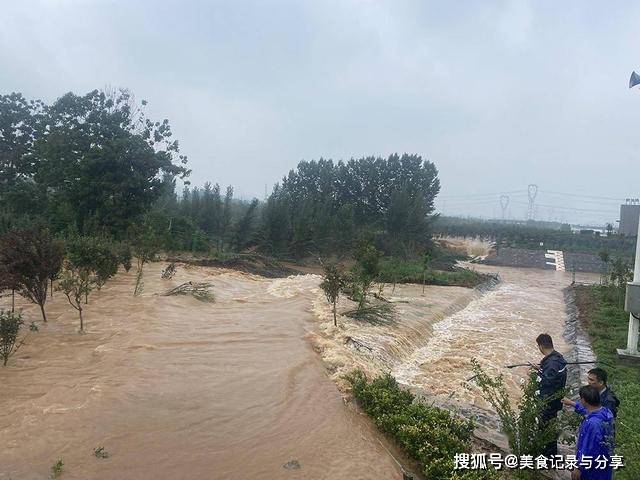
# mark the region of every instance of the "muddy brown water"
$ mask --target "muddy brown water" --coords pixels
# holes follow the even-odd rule
[[[469,359],[476,356],[490,372],[505,372],[509,388],[516,393],[524,371],[503,371],[503,364],[539,359],[533,340],[541,330],[551,334],[562,352],[572,348],[563,342],[564,308],[562,290],[570,281],[569,275],[561,272],[474,266],[485,271],[500,272],[503,282],[486,294],[458,287],[428,287],[425,292],[417,285],[385,286],[385,292],[401,313],[395,326],[370,326],[340,316],[338,328],[333,327],[330,309],[318,288],[319,276],[311,275],[273,280],[216,268],[179,266],[175,279],[160,280],[161,262],[146,268],[144,294],[133,298],[133,273],[119,275],[91,297],[85,313],[86,334],[77,334],[78,316],[59,293],[47,304],[49,324],[39,323],[38,308],[21,300],[26,321],[38,320],[41,331],[30,333],[24,346],[0,374],[0,479],[46,479],[52,464],[63,458],[65,479],[153,479],[176,478],[211,479],[402,479],[400,468],[366,418],[343,400],[333,380],[356,365],[373,374],[391,370],[405,385],[423,391],[446,406],[486,408],[477,392],[461,389],[460,382],[470,375]],[[155,295],[186,281],[212,281],[217,303],[202,303],[190,297]],[[111,457],[101,460],[93,455],[95,447],[104,447]],[[372,349],[357,349],[347,338],[357,338]]]
[[[160,280],[161,263],[147,267],[143,296],[133,298],[133,274],[120,274],[92,296],[85,312],[86,335],[77,334],[78,318],[59,293],[46,305],[50,322],[31,334],[8,368],[0,369],[0,479],[49,479],[50,467],[60,458],[65,462],[63,479],[295,479],[402,478],[399,467],[379,442],[375,432],[359,414],[345,405],[333,382],[326,375],[320,360],[303,336],[314,326],[309,289],[277,290],[274,281],[218,269],[180,267],[177,276],[169,281]],[[189,297],[162,297],[153,294],[188,280],[213,282],[217,303],[203,303]],[[27,321],[38,320],[36,308],[21,301]],[[98,460],[92,452],[102,445],[111,457]],[[285,470],[282,466],[295,459],[300,467]]]

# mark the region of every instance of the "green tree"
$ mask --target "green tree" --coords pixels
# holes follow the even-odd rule
[[[138,232],[136,241],[134,247],[134,251],[137,261],[136,282],[134,290],[134,296],[141,295],[143,288],[143,270],[146,263],[154,260],[159,250],[158,243],[158,239],[154,231],[145,225]]]
[[[358,302],[358,310],[362,309],[366,303],[368,294],[380,271],[379,263],[382,253],[378,250],[370,243],[365,239],[363,239],[355,252],[356,265],[354,266],[355,282],[354,280],[356,299]]]
[[[117,248],[117,252],[118,260],[127,273],[131,269],[132,265],[133,252],[130,244],[126,243],[121,243]]]
[[[186,157],[179,154],[178,142],[171,139],[172,134],[168,121],[154,122],[147,118],[144,112],[146,101],[136,105],[130,92],[125,90],[99,91],[95,90],[83,96],[68,93],[46,108],[45,127],[35,141],[33,148],[34,170],[32,180],[46,192],[52,222],[73,222],[81,233],[121,233],[138,218],[162,195],[164,181],[175,176],[185,177],[189,172],[185,167]]]
[[[251,244],[253,240],[253,235],[255,216],[257,208],[259,203],[257,199],[253,199],[244,214],[238,222],[235,228],[234,239],[234,244],[237,251],[241,251],[245,246]]]
[[[37,211],[37,203],[33,195],[35,189],[31,181],[35,168],[33,153],[34,144],[37,138],[42,134],[44,106],[40,100],[27,100],[19,93],[12,93],[7,95],[0,95],[0,205],[0,209],[5,209],[14,213],[27,211]]]
[[[92,283],[88,271],[77,268],[73,269],[65,269],[58,284],[58,290],[63,292],[71,306],[78,311],[80,322],[80,332],[84,332],[83,309],[83,301],[87,302],[88,296],[92,289]]]
[[[334,326],[337,326],[337,303],[341,293],[346,286],[347,282],[344,274],[336,264],[328,264],[324,266],[324,274],[322,282],[320,283],[320,287],[323,291],[326,297],[328,302],[332,305],[332,309],[334,321]]]
[[[8,265],[0,263],[0,292],[7,290],[11,290],[12,303],[11,308],[11,312],[15,312],[15,294],[16,290],[20,290],[20,284],[18,278],[14,272],[9,271]],[[0,240],[0,245],[2,244]]]
[[[40,306],[44,323],[47,321],[45,309],[50,278],[55,277],[61,269],[64,253],[64,247],[63,243],[54,239],[47,230],[14,230],[0,238],[0,262],[10,274],[20,289],[22,295]]]
[[[99,238],[86,236],[74,238],[67,243],[67,254],[72,268],[81,271],[86,276],[94,275],[96,288],[100,290],[107,280],[112,277],[117,273],[119,262],[118,254],[114,246]]]

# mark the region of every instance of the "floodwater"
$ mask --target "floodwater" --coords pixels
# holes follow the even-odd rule
[[[510,390],[516,393],[527,369],[504,370],[504,364],[539,360],[534,338],[541,332],[551,333],[560,352],[571,350],[563,340],[565,312],[562,289],[570,283],[570,275],[561,272],[477,266],[481,270],[499,273],[503,282],[487,293],[459,287],[426,287],[414,285],[383,286],[383,294],[392,301],[399,315],[394,325],[369,325],[340,316],[336,329],[329,306],[318,288],[320,276],[308,275],[272,280],[216,268],[180,266],[173,280],[160,279],[161,262],[147,266],[143,296],[132,297],[134,273],[120,274],[92,296],[85,312],[85,334],[77,334],[78,317],[59,292],[47,305],[49,324],[41,324],[37,308],[21,300],[26,322],[37,320],[41,331],[29,333],[25,344],[0,374],[0,480],[45,479],[58,458],[65,461],[63,479],[153,479],[176,478],[211,479],[401,479],[401,470],[391,452],[364,415],[342,400],[343,374],[358,366],[371,375],[391,371],[401,382],[449,407],[487,409],[477,392],[460,387],[471,374],[469,360],[475,356],[490,373],[504,373]],[[189,280],[213,282],[216,303],[202,303],[191,297],[156,295]],[[102,460],[93,455],[96,447],[104,447],[110,457]],[[338,308],[342,313],[354,305],[343,299]]]
[[[49,479],[50,467],[59,459],[64,460],[64,479],[358,479],[402,478],[399,467],[364,417],[346,404],[304,336],[316,326],[310,307],[316,278],[302,276],[294,281],[268,280],[227,270],[179,267],[173,280],[160,280],[161,263],[146,266],[143,296],[133,298],[133,273],[119,275],[91,297],[85,312],[86,335],[77,334],[78,317],[59,292],[47,305],[49,323],[31,333],[8,367],[0,370],[0,480]],[[190,297],[153,295],[186,281],[208,281],[214,284],[216,303],[202,303]],[[39,319],[36,308],[23,302],[26,322]],[[111,456],[103,460],[93,454],[96,447],[103,447]]]
[[[487,372],[494,375],[503,374],[509,391],[514,394],[520,391],[521,383],[529,373],[526,367],[509,369],[503,368],[508,365],[530,362],[538,364],[542,356],[536,347],[535,338],[541,333],[548,333],[553,337],[555,349],[568,356],[573,355],[574,346],[566,343],[564,339],[566,314],[563,289],[571,283],[571,273],[544,270],[472,265],[476,269],[489,273],[498,273],[502,281],[496,287],[472,302],[465,308],[437,323],[426,346],[413,352],[411,358],[392,372],[405,384],[419,388],[426,394],[444,404],[464,406],[475,406],[485,410],[488,406],[475,388],[467,389],[461,387],[465,380],[473,376],[470,360],[475,357]],[[592,282],[597,281],[597,275],[577,274],[577,281]]]

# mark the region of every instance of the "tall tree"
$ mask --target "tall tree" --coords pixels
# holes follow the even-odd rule
[[[21,194],[20,213],[41,214],[46,208],[50,225],[61,229],[72,223],[82,234],[91,231],[104,231],[108,233],[121,233],[162,195],[164,182],[178,176],[184,178],[189,172],[186,168],[186,157],[179,154],[178,142],[171,139],[172,134],[168,121],[154,122],[146,117],[144,111],[145,101],[137,105],[127,90],[95,91],[83,96],[68,93],[48,107],[39,102],[27,102],[18,94],[0,97],[0,194],[7,198]],[[9,189],[5,186],[16,183],[20,188]]]
[[[18,211],[32,213],[36,211],[38,204],[37,199],[43,193],[37,189],[33,182],[33,177],[36,167],[33,156],[34,142],[43,134],[45,105],[39,100],[27,100],[19,93],[12,93],[7,95],[0,95],[0,209],[11,210],[14,214]]]
[[[235,228],[234,239],[234,245],[238,252],[253,241],[253,237],[255,213],[259,203],[257,199],[253,199],[246,210],[244,214],[238,222]]]
[[[345,276],[336,264],[328,264],[324,266],[324,273],[322,282],[320,283],[320,287],[323,291],[328,301],[332,306],[332,310],[334,322],[334,326],[337,326],[337,303],[340,296],[347,283]]]

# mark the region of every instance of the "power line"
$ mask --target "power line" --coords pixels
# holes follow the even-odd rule
[[[573,197],[580,198],[589,198],[601,200],[609,200],[623,203],[624,199],[608,197],[596,196],[589,195],[575,194],[561,192],[557,192],[545,190],[541,190],[540,193],[544,193],[558,195]]]
[[[613,214],[617,215],[617,212],[610,210],[586,209],[571,207],[553,205],[545,204],[536,204],[537,206],[558,209],[577,211],[581,212],[602,213],[609,214]],[[515,201],[514,203],[525,205],[529,205],[528,203]]]
[[[439,195],[439,198],[455,198],[462,197],[466,198],[477,197],[490,197],[488,196],[499,197],[500,195],[511,194],[517,194],[519,193],[526,194],[528,190],[517,190],[517,191],[490,193],[465,194],[447,195]]]

